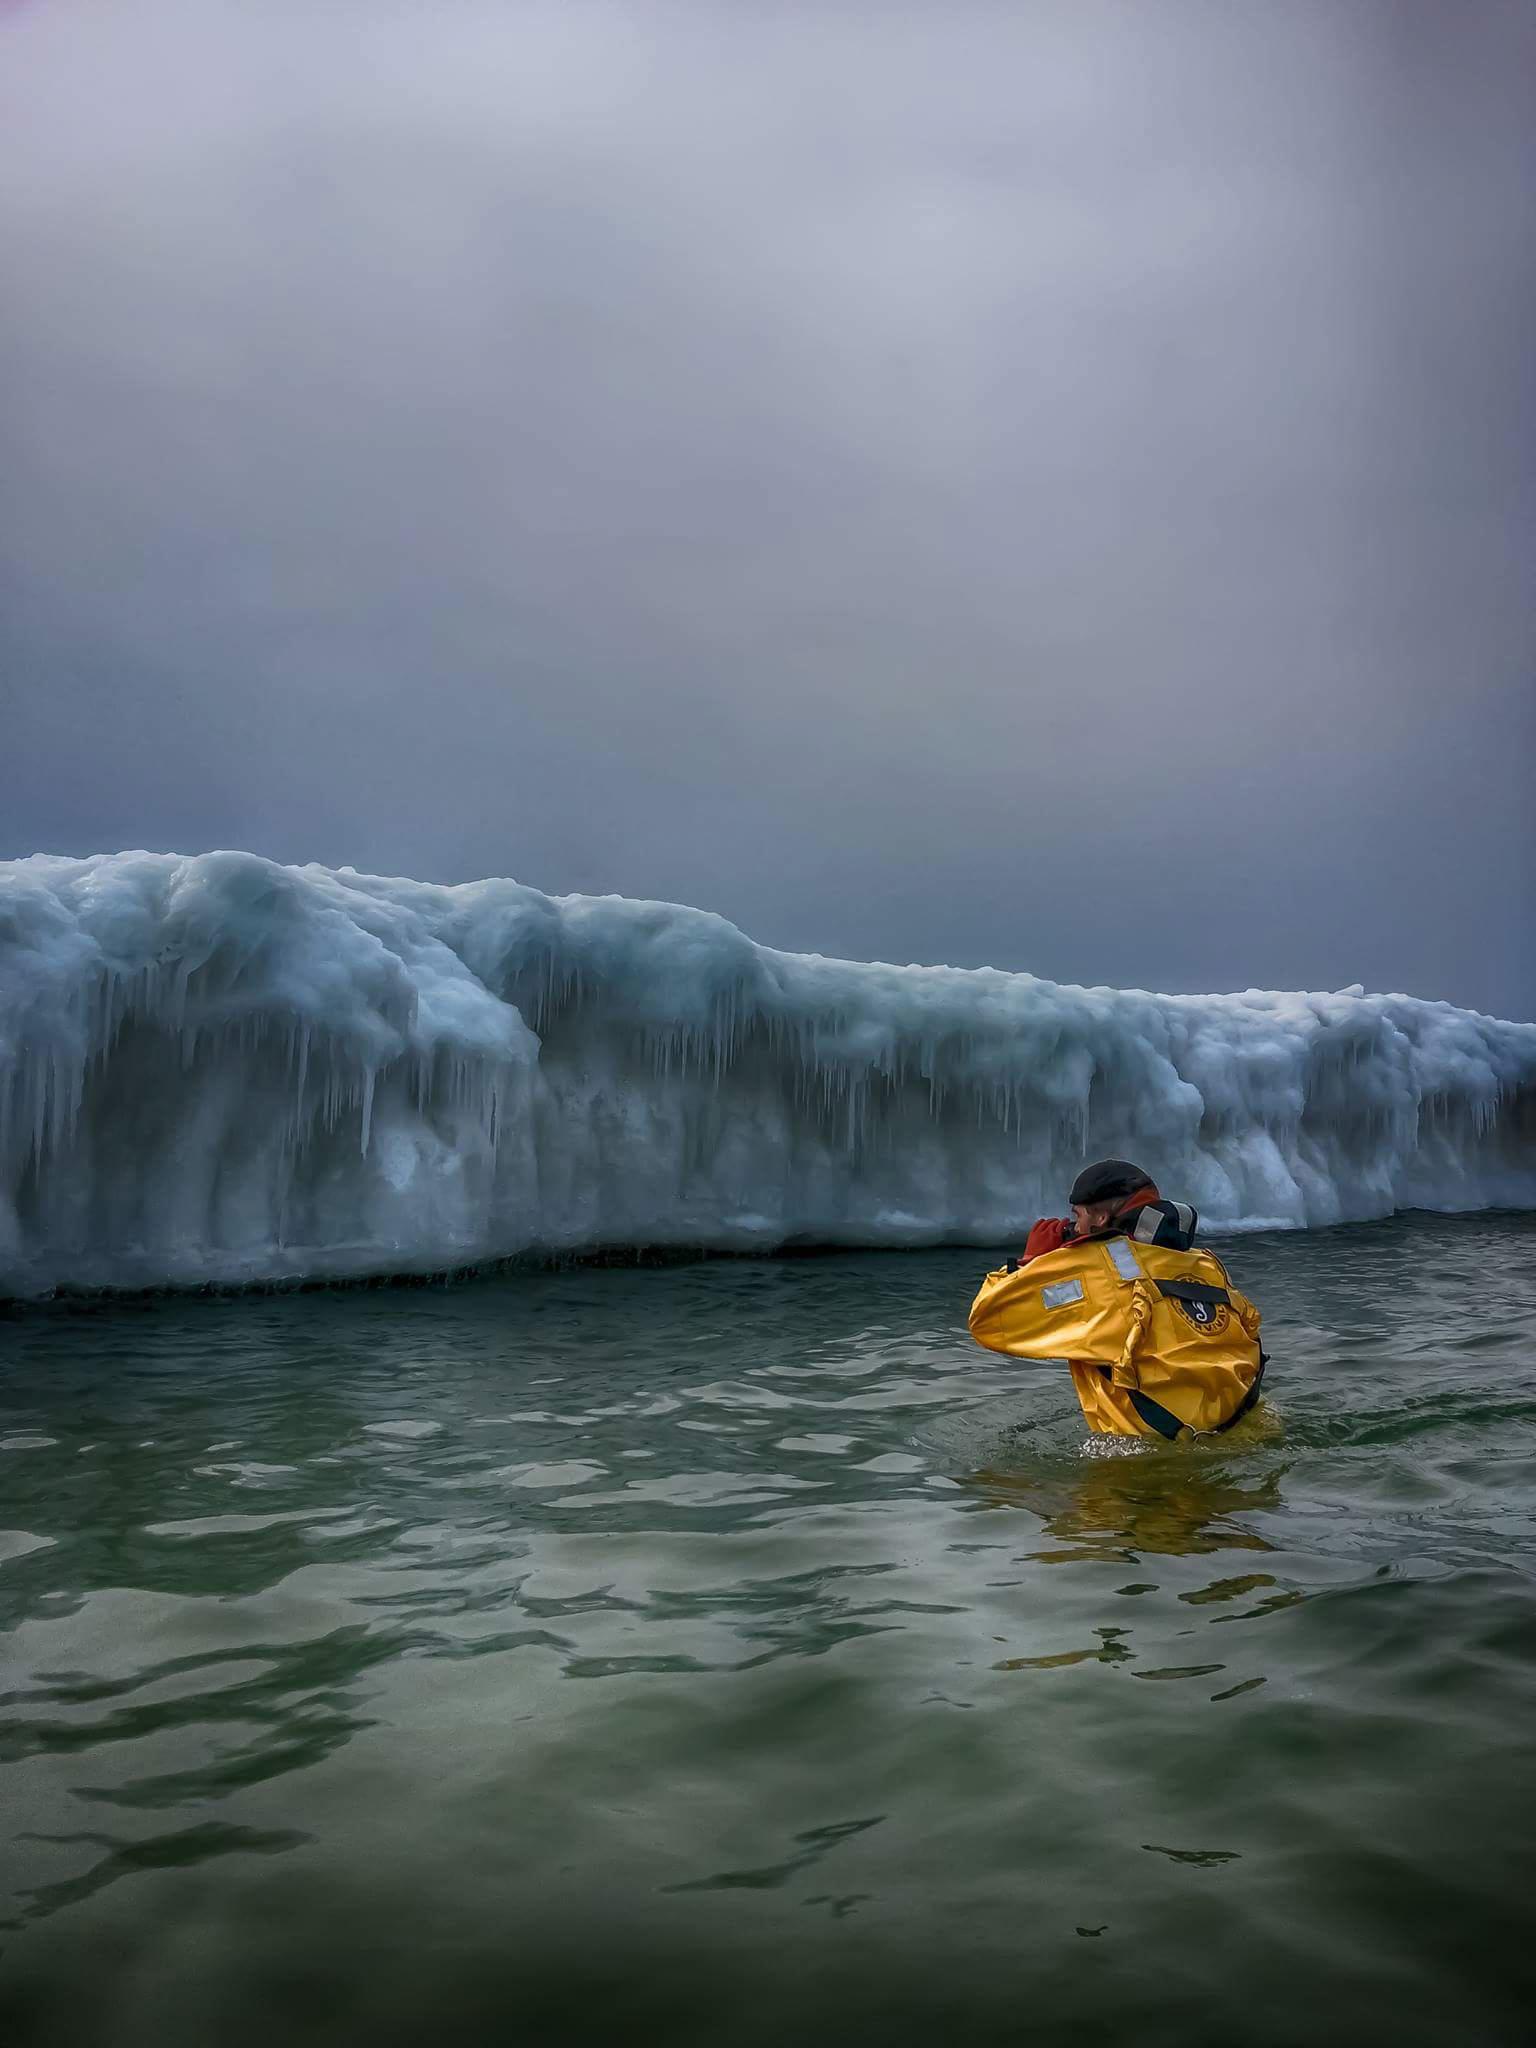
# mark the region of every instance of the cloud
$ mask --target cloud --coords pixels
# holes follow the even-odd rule
[[[794,7],[198,4],[50,0],[3,22],[9,80],[0,240],[13,300],[0,336],[5,757],[0,764],[0,850],[246,843],[283,857],[679,897],[725,911],[768,942],[1175,988],[1362,981],[1533,1013],[1529,546],[1536,493],[1531,372],[1533,150],[1519,84],[1532,36],[1519,11],[1375,6]]]

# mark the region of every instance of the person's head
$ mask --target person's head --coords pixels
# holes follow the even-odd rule
[[[1069,1198],[1078,1235],[1087,1235],[1106,1228],[1132,1197],[1146,1191],[1156,1192],[1152,1178],[1132,1162],[1121,1159],[1109,1159],[1097,1162],[1083,1169],[1074,1181]]]

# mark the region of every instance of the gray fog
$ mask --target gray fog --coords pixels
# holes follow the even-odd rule
[[[504,873],[546,889],[665,897],[718,909],[767,944],[860,957],[1020,968],[1061,980],[1180,990],[1367,985],[1536,1017],[1536,5],[1477,0],[930,0],[928,5],[430,0],[10,0],[0,24],[0,854],[224,846],[447,881]]]

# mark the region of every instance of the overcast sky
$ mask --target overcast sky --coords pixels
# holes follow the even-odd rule
[[[10,0],[0,19],[0,853],[226,846],[444,880],[502,872],[556,892],[613,890],[718,908],[764,942],[856,956],[1020,967],[1057,979],[1188,990],[1351,983],[1536,1014],[1536,0],[1016,0],[1016,4],[566,0]]]

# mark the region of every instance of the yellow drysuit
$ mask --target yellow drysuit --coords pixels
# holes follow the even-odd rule
[[[1181,1250],[1118,1235],[1067,1243],[1016,1268],[988,1274],[970,1310],[969,1331],[985,1347],[1020,1358],[1068,1361],[1085,1418],[1096,1433],[1173,1436],[1224,1429],[1256,1403],[1264,1361],[1258,1340],[1260,1315],[1256,1306],[1231,1285],[1221,1261],[1206,1248]]]

